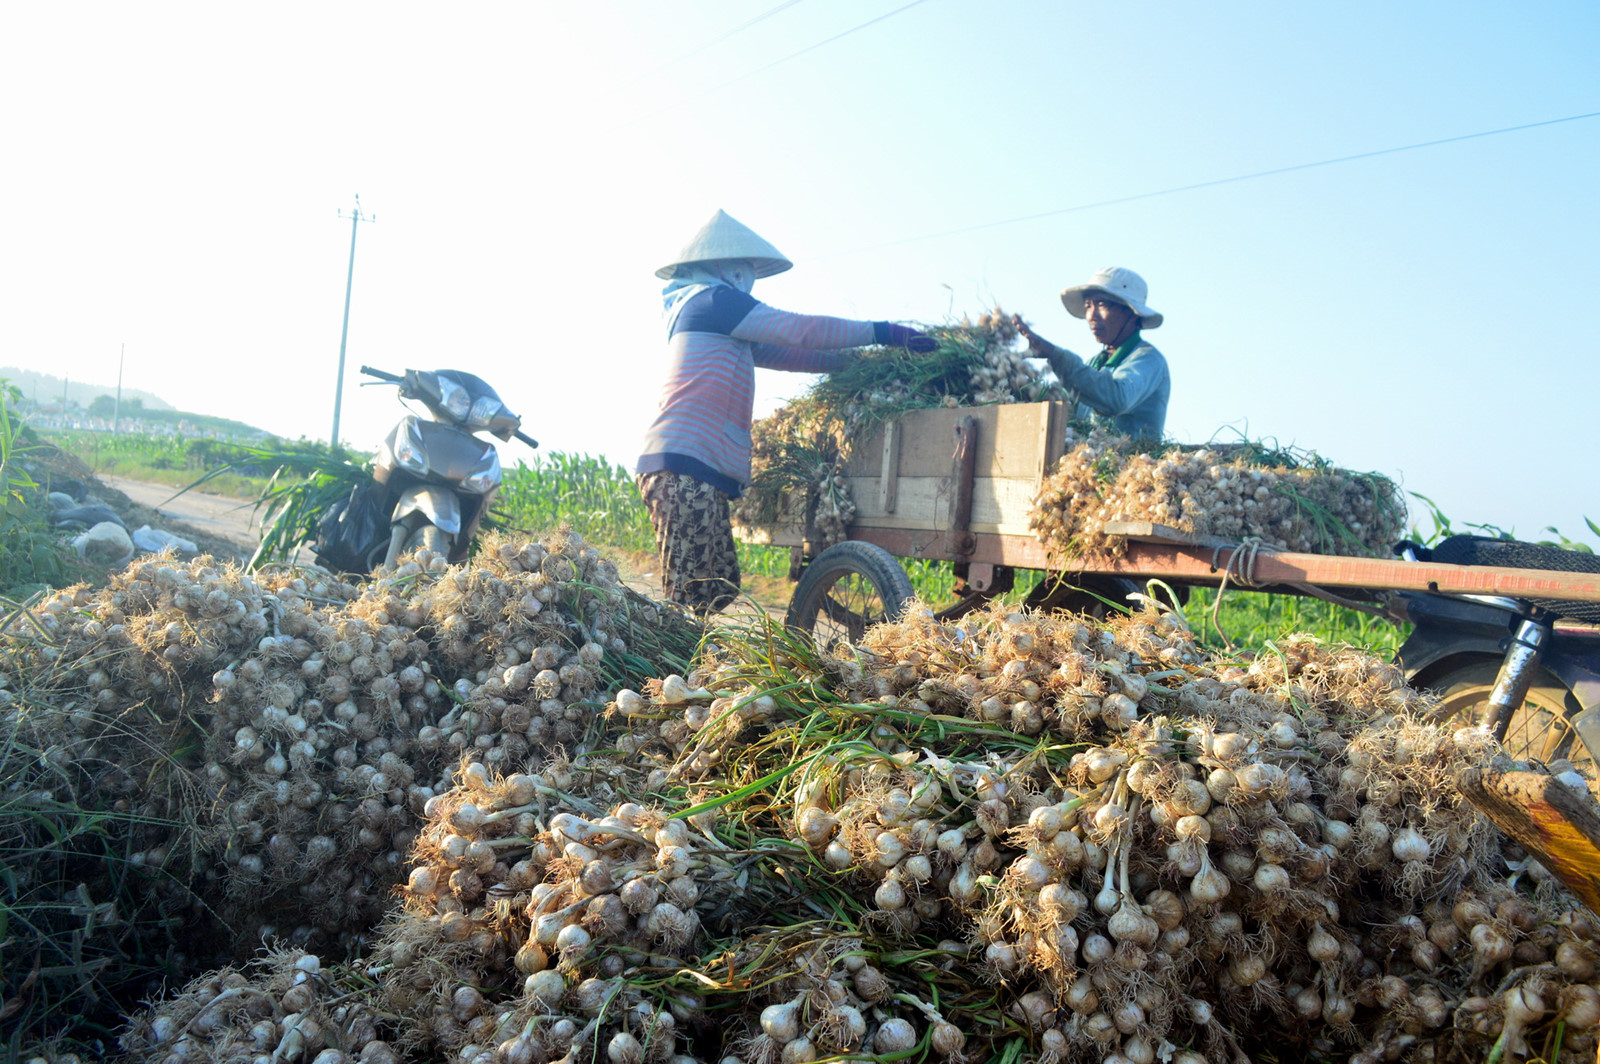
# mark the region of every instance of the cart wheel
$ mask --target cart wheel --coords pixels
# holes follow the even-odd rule
[[[1582,708],[1567,688],[1551,674],[1540,668],[1523,706],[1512,715],[1503,745],[1507,754],[1516,759],[1546,762],[1566,758],[1590,781],[1591,789],[1597,788],[1595,759],[1568,722]],[[1499,661],[1484,659],[1463,664],[1431,680],[1428,685],[1443,697],[1435,718],[1442,723],[1457,721],[1463,724],[1477,724],[1494,687],[1499,668]]]
[[[877,545],[856,541],[847,541],[828,548],[806,567],[796,586],[785,621],[788,626],[811,635],[820,649],[829,650],[840,641],[858,642],[869,625],[897,617],[914,594],[910,580],[896,559]]]

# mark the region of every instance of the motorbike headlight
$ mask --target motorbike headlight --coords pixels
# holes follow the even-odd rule
[[[486,453],[484,464],[476,471],[459,482],[459,490],[469,494],[478,495],[488,494],[499,486],[503,478],[497,451],[491,447]]]
[[[457,422],[465,422],[473,410],[472,398],[468,391],[456,382],[442,374],[438,376],[441,404],[446,413]]]
[[[392,452],[394,463],[401,468],[416,475],[424,476],[430,471],[426,445],[423,438],[422,423],[416,417],[407,416],[397,428],[393,435]]]
[[[397,464],[408,471],[418,475],[425,475],[428,471],[428,464],[425,453],[420,446],[420,441],[409,437],[401,437],[395,442],[394,455]]]
[[[472,404],[470,412],[466,420],[470,428],[477,430],[489,427],[494,417],[498,414],[502,407],[501,401],[488,397],[481,397]]]

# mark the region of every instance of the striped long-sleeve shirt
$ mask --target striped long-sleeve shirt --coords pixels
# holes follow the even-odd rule
[[[669,471],[695,476],[736,498],[750,481],[751,432],[756,367],[803,372],[832,372],[846,361],[839,350],[882,342],[877,323],[790,313],[773,308],[731,287],[716,284],[688,298],[669,325],[667,378],[662,390],[658,414],[645,435],[637,472]]]

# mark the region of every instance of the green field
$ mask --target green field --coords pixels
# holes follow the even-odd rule
[[[629,470],[598,456],[552,452],[539,454],[507,470],[495,514],[500,525],[537,534],[565,525],[579,531],[599,547],[626,553],[648,566],[655,539]],[[1312,599],[1228,590],[1217,607],[1215,592],[1198,588],[1183,608],[1188,621],[1210,647],[1258,647],[1290,633],[1307,633],[1332,642],[1349,643],[1389,657],[1404,636],[1402,630],[1372,616]],[[206,482],[203,490],[252,498],[260,494],[273,472],[253,451],[209,440],[185,441],[175,437],[109,436],[93,433],[63,433],[52,438],[60,447],[77,455],[98,472],[182,487],[230,463],[245,470],[216,476]],[[788,596],[789,550],[740,543],[739,552],[748,592],[769,609],[782,608]],[[946,562],[911,561],[904,563],[916,593],[931,604],[949,603],[955,576]],[[1039,574],[1021,574],[1011,598],[1019,600]],[[327,458],[309,445],[298,448],[311,463]]]
[[[122,433],[114,435],[103,432],[73,431],[41,433],[42,438],[79,458],[97,474],[145,481],[181,488],[230,463],[236,468],[216,475],[205,484],[206,492],[243,498],[255,498],[266,488],[274,467],[250,461],[251,447],[205,437],[188,439],[178,436],[156,436]],[[326,447],[319,443],[275,441],[272,446],[286,453],[326,453]]]

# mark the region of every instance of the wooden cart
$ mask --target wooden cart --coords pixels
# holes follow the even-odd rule
[[[821,645],[859,638],[867,626],[897,612],[914,594],[901,560],[953,562],[958,580],[955,601],[934,605],[944,617],[955,617],[1012,587],[1016,570],[1038,570],[1047,574],[1027,597],[1030,607],[1082,608],[1118,598],[1154,577],[1177,587],[1232,584],[1273,592],[1344,596],[1375,604],[1396,620],[1404,616],[1385,606],[1393,592],[1600,603],[1600,574],[1279,552],[1134,521],[1106,528],[1127,538],[1118,556],[1062,558],[1052,555],[1028,528],[1033,500],[1065,449],[1066,404],[1049,402],[913,411],[888,424],[856,450],[843,474],[857,510],[847,541],[817,551],[817,536],[800,511],[768,528],[739,530],[747,541],[790,547],[795,585],[787,623],[813,634]],[[1461,781],[1463,793],[1570,885],[1585,902],[1600,912],[1600,807],[1575,797],[1546,775],[1485,769]],[[1512,648],[1482,696],[1501,739],[1513,719],[1534,714],[1528,676],[1518,677]],[[1573,744],[1570,723],[1564,743]]]
[[[1045,402],[912,411],[883,427],[855,451],[842,474],[857,509],[847,542],[818,551],[816,534],[800,511],[768,527],[736,530],[745,541],[791,548],[791,577],[798,580],[787,618],[791,625],[817,634],[820,640],[858,637],[864,626],[898,609],[913,592],[899,560],[936,560],[954,563],[958,580],[955,602],[934,605],[952,617],[1012,587],[1016,570],[1038,570],[1053,575],[1031,596],[1031,606],[1086,606],[1108,591],[1121,599],[1117,582],[1159,579],[1175,585],[1246,585],[1259,590],[1305,593],[1316,588],[1370,600],[1396,590],[1600,602],[1600,575],[1257,550],[1235,541],[1189,535],[1157,525],[1129,522],[1106,529],[1127,538],[1125,551],[1115,558],[1054,556],[1030,531],[1028,521],[1034,497],[1065,451],[1066,403]]]

